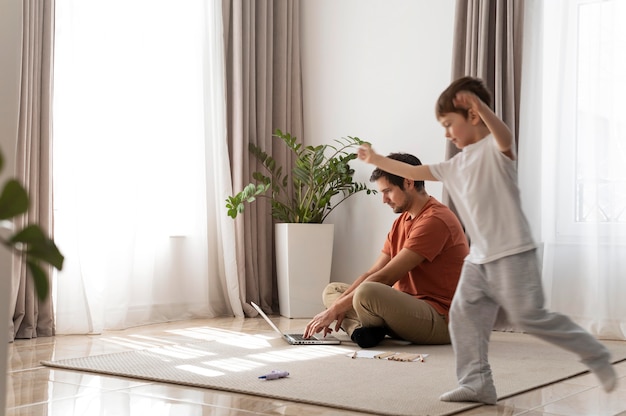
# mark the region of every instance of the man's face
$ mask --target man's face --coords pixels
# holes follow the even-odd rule
[[[383,202],[391,207],[395,213],[401,213],[408,209],[410,200],[406,191],[388,181],[386,177],[382,177],[376,181],[378,189],[382,196]]]

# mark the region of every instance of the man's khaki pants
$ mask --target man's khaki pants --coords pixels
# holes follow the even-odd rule
[[[364,282],[358,286],[354,293],[353,308],[347,312],[341,327],[351,336],[354,329],[361,327],[386,327],[390,336],[408,341],[417,344],[450,344],[450,338],[447,322],[445,316],[438,313],[430,304],[382,283],[370,282]],[[335,300],[348,289],[349,285],[344,283],[331,283],[326,288],[323,294],[323,301],[326,308],[330,307]]]

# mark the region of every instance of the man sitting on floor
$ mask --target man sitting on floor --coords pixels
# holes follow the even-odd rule
[[[450,344],[448,328],[448,312],[458,281],[463,261],[469,251],[467,240],[459,220],[451,210],[426,192],[423,181],[415,181],[390,174],[375,168],[369,180],[376,183],[385,203],[401,216],[395,220],[384,244],[382,252],[371,268],[350,285],[343,283],[330,283],[323,293],[324,304],[327,309],[314,317],[307,325],[304,335],[308,337],[322,331],[326,334],[333,331],[329,326],[335,321],[334,331],[342,328],[362,349],[377,346],[387,335],[417,344]],[[403,153],[393,153],[388,157],[415,165],[422,165],[417,157]]]

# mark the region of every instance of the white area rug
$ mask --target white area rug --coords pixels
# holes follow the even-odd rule
[[[245,335],[241,334],[198,342],[81,358],[41,362],[46,366],[83,371],[249,394],[383,415],[448,415],[479,406],[471,403],[447,403],[437,400],[440,395],[456,386],[453,350],[451,346],[408,346],[386,341],[375,349],[400,353],[428,354],[424,361],[407,362],[365,358],[352,358],[353,353],[359,350],[355,344],[347,343],[340,346],[290,346],[281,339],[258,335]],[[503,398],[584,373],[586,369],[574,355],[528,335],[516,333],[494,332],[490,346],[490,358],[499,398]],[[626,341],[603,341],[613,352],[613,362],[626,359]],[[262,380],[257,377],[273,370],[289,371],[289,377],[275,380]]]

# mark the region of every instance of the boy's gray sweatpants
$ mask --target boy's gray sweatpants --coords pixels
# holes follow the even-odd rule
[[[547,311],[544,307],[544,298],[537,258],[535,249],[499,259],[486,264],[475,264],[465,261],[459,284],[452,303],[450,314],[450,328],[452,344],[455,352],[457,373],[459,386],[466,387],[478,393],[487,393],[495,390],[488,358],[488,341],[500,306],[505,312],[510,323],[517,328],[578,355],[583,363],[593,370],[606,366],[610,358],[610,352],[589,333],[562,314]]]

